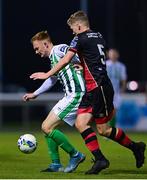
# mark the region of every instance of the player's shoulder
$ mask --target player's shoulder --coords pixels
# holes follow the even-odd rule
[[[112,65],[112,61],[109,59],[106,60],[106,65],[108,66]]]
[[[59,51],[64,52],[66,48],[70,47],[66,44],[58,44],[60,45],[56,45],[52,48],[54,48],[54,51]]]
[[[60,45],[55,45],[53,48],[53,53],[59,56],[62,56],[63,53],[64,55],[67,51],[69,47],[67,44],[58,44]]]
[[[103,38],[102,34],[99,32],[97,32],[93,30],[87,30],[89,31],[84,31],[86,32],[82,34],[88,37],[101,38]]]
[[[76,37],[75,35],[70,44],[70,48],[72,48],[76,47],[77,43],[78,43],[79,37],[77,34]]]

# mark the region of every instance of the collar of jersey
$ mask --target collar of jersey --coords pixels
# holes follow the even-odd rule
[[[49,55],[49,59],[50,58],[52,54],[55,47],[54,45],[53,48],[52,47],[51,51]]]

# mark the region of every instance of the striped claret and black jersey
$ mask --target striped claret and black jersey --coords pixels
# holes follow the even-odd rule
[[[62,84],[66,93],[75,92],[85,92],[85,84],[82,73],[81,71],[75,70],[74,66],[73,68],[73,63],[79,62],[79,59],[77,55],[75,55],[70,63],[67,65],[56,74],[56,75]],[[61,45],[57,45],[52,48],[51,52],[49,57],[51,62],[51,67],[54,67],[60,60],[65,55],[69,48],[70,47],[65,44],[59,44]]]
[[[87,91],[90,91],[94,89],[99,86],[102,82],[104,83],[103,79],[107,79],[108,78],[106,69],[105,56],[105,42],[102,36],[99,32],[93,32],[92,30],[88,30],[75,36],[71,42],[69,50],[74,52],[78,53],[79,56],[82,64],[83,66],[83,72],[86,84],[86,87]]]

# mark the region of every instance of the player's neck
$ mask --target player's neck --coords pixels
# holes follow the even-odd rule
[[[91,29],[88,27],[84,27],[86,26],[82,27],[80,31],[79,30],[79,34],[87,31]]]
[[[53,44],[51,43],[48,48],[49,56],[53,47]]]

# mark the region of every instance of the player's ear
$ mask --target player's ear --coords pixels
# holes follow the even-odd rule
[[[45,42],[44,41],[44,45],[47,49],[48,48],[48,44]]]

